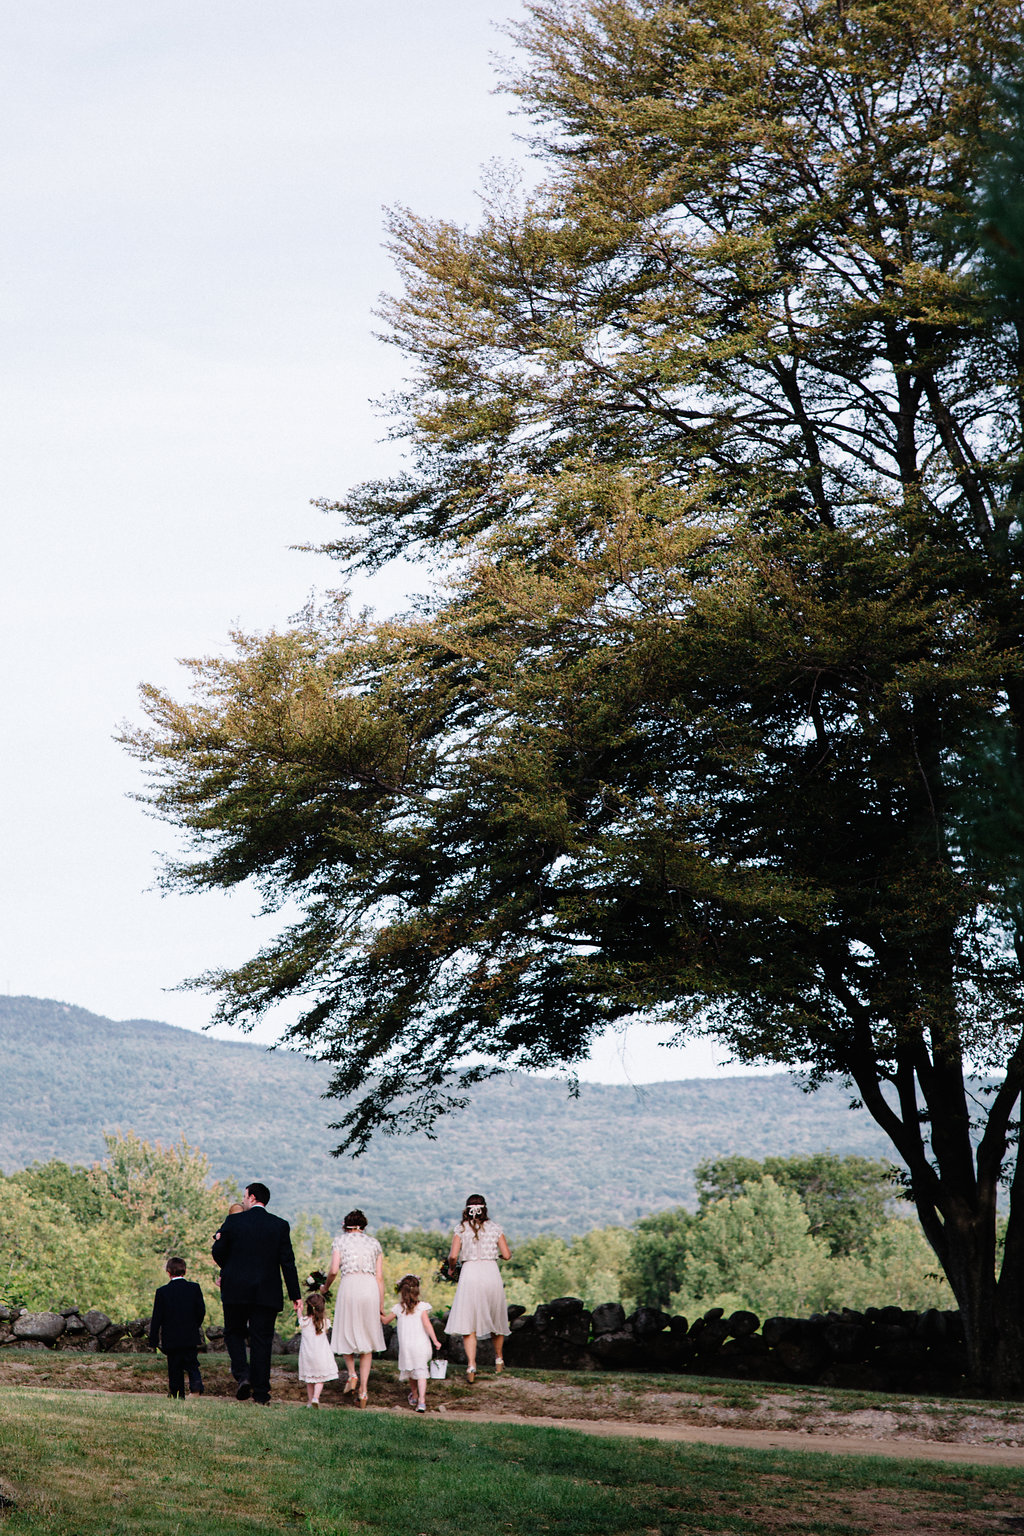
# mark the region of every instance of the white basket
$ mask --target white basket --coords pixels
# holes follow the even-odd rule
[[[440,1359],[432,1359],[429,1363],[429,1378],[440,1380],[446,1378],[448,1360]]]

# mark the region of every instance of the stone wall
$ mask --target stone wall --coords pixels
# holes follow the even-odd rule
[[[771,1317],[763,1321],[750,1311],[738,1311],[727,1317],[715,1307],[693,1321],[641,1306],[628,1317],[617,1302],[586,1309],[582,1300],[565,1296],[527,1313],[522,1307],[510,1306],[511,1331],[505,1346],[505,1360],[513,1367],[584,1371],[646,1371],[732,1377],[751,1380],[812,1383],[853,1389],[951,1393],[964,1389],[967,1363],[960,1314],[954,1311],[907,1312],[895,1306],[815,1314],[807,1318]],[[100,1310],[65,1307],[37,1313],[0,1307],[0,1346],[89,1351],[148,1352],[148,1318],[117,1324]],[[466,1362],[460,1337],[444,1337],[441,1354],[457,1365]],[[205,1351],[223,1351],[223,1327],[210,1322],[205,1329]],[[275,1339],[275,1352],[298,1353],[298,1333]],[[491,1343],[481,1340],[477,1358],[484,1368],[494,1362]],[[385,1327],[386,1354],[397,1356],[395,1329]]]
[[[553,1369],[677,1372],[767,1381],[801,1382],[868,1390],[957,1392],[963,1388],[967,1364],[962,1325],[958,1311],[909,1312],[894,1306],[833,1312],[802,1318],[775,1316],[762,1321],[752,1312],[738,1311],[728,1316],[715,1307],[693,1321],[643,1306],[627,1317],[619,1304],[605,1304],[588,1311],[579,1299],[568,1297],[551,1302],[530,1315],[516,1308],[504,1354],[508,1364]]]
[[[79,1306],[62,1307],[43,1312],[31,1312],[26,1309],[0,1306],[0,1347],[13,1346],[23,1349],[54,1349],[91,1352],[151,1353],[148,1337],[150,1318],[141,1318],[118,1324],[97,1308],[82,1312]],[[209,1322],[202,1331],[205,1342],[200,1346],[202,1352],[224,1352],[223,1326]],[[298,1332],[288,1341],[280,1334],[275,1336],[274,1353],[298,1353]]]

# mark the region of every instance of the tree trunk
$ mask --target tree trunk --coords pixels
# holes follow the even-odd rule
[[[957,1302],[964,1331],[967,1371],[972,1386],[981,1393],[996,1390],[995,1363],[1001,1355],[999,1319],[997,1313],[997,1286],[994,1264],[995,1220],[987,1221],[983,1212],[976,1211],[945,1222],[942,1247],[946,1251],[937,1253]]]
[[[1024,1309],[1022,1305],[1022,1288],[1024,1277],[1019,1262],[1013,1266],[1015,1272],[1008,1277],[1005,1263],[997,1289],[994,1338],[989,1345],[987,1386],[998,1397],[1024,1397]]]
[[[963,1324],[967,1372],[972,1387],[980,1393],[1008,1397],[1024,1396],[1024,1183],[1015,1170],[1011,1193],[1011,1208],[1003,1257],[998,1279],[996,1273],[996,1185],[979,1179],[969,1200],[959,1197],[954,1208],[947,1203],[941,1217],[933,1201],[914,1192],[921,1223],[953,1291]]]
[[[1017,1156],[1011,1115],[1019,1099],[1024,1044],[1019,1044],[1007,1064],[1006,1079],[992,1100],[980,1144],[972,1144],[967,1094],[961,1063],[952,1052],[938,1062],[917,1050],[915,1062],[905,1056],[899,1072],[899,1107],[892,1107],[881,1091],[881,1083],[864,1057],[853,1074],[865,1105],[908,1165],[913,1200],[925,1234],[951,1286],[963,1323],[967,1375],[976,1392],[1008,1397],[1024,1395],[1024,1167]],[[1007,1151],[1012,1145],[1015,1158],[1003,1263],[996,1279],[996,1194]]]
[[[993,1390],[1002,1396],[1024,1396],[1024,1172],[1018,1146],[1016,1162],[1010,1188],[1010,1209],[996,1297],[995,1316],[997,1335],[993,1345],[991,1378]],[[1008,1078],[1016,1073],[1018,1052],[1014,1055],[1008,1070]]]

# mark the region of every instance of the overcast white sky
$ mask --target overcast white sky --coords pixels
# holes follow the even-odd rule
[[[4,859],[0,991],[59,998],[113,1017],[150,1017],[200,1029],[211,1006],[201,995],[169,991],[183,976],[249,955],[262,931],[248,896],[162,897],[153,889],[160,848],[170,836],[129,799],[137,771],[111,739],[119,721],[138,718],[139,681],[183,686],[175,658],[223,648],[229,627],[262,628],[286,621],[312,590],[338,584],[332,563],[288,548],[332,532],[310,498],[333,495],[397,462],[371,403],[401,382],[402,358],[373,338],[375,297],[394,283],[382,239],[382,206],[404,202],[420,212],[473,221],[482,164],[522,156],[508,100],[493,94],[492,52],[509,48],[494,26],[515,10],[497,0],[289,0],[36,0],[4,14],[0,94],[4,157],[0,246],[4,266],[2,444],[5,745],[0,786]],[[586,1075],[606,1082],[701,1075],[715,1071],[714,1047],[667,1052],[637,1028],[600,1049]],[[378,583],[372,597],[381,610],[400,604],[409,574]]]

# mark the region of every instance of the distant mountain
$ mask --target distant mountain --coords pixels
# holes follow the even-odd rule
[[[582,1084],[579,1099],[569,1099],[564,1083],[512,1073],[478,1086],[467,1109],[440,1122],[436,1141],[421,1135],[381,1139],[360,1159],[330,1157],[340,1105],[322,1098],[328,1069],[296,1053],[223,1040],[149,1020],[112,1021],[67,1004],[28,997],[0,998],[0,1169],[8,1173],[36,1159],[90,1162],[103,1156],[102,1132],[131,1128],[148,1140],[176,1141],[181,1135],[208,1154],[216,1176],[268,1182],[279,1213],[318,1212],[332,1228],[353,1204],[365,1208],[373,1224],[450,1227],[468,1191],[480,1188],[511,1233],[550,1231],[568,1235],[608,1223],[630,1224],[644,1213],[693,1200],[693,1167],[704,1158],[740,1153],[754,1157],[826,1150],[890,1158],[892,1149],[866,1112],[848,1109],[848,1094],[834,1086],[807,1095],[788,1074],[665,1082],[641,1087]]]

